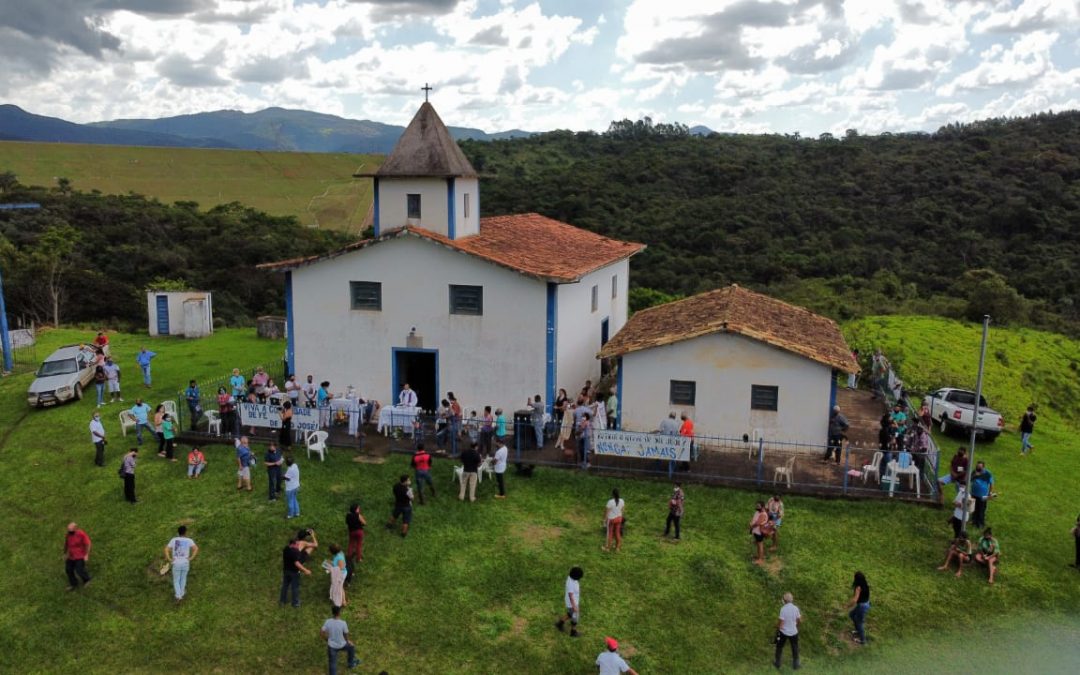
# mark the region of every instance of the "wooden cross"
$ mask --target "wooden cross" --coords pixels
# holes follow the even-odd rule
[[[425,83],[425,86],[420,89],[424,91],[425,97],[425,102],[428,102],[428,93],[434,89],[427,84],[429,83]]]

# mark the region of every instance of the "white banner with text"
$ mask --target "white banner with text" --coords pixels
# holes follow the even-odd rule
[[[281,425],[280,408],[272,405],[253,403],[239,403],[241,426],[276,429],[280,429]],[[292,427],[294,431],[315,431],[319,429],[318,409],[302,407],[293,407]]]
[[[691,437],[608,430],[593,430],[592,435],[593,442],[591,450],[592,454],[677,461],[689,461],[691,453]]]

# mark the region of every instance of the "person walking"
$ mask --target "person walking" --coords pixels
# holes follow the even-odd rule
[[[568,621],[571,627],[570,637],[579,637],[578,627],[580,618],[580,603],[581,597],[580,582],[584,574],[582,567],[576,566],[570,569],[564,585],[564,602],[566,614],[555,623],[555,626],[561,633],[564,629],[565,625]]]
[[[1021,436],[1021,456],[1025,456],[1035,448],[1031,443],[1031,438],[1037,418],[1034,405],[1029,405],[1021,420],[1020,426]]]
[[[976,465],[971,477],[971,495],[975,501],[975,506],[971,521],[972,526],[980,529],[986,526],[985,520],[988,501],[993,497],[992,490],[994,486],[994,478],[991,472],[986,468],[985,463],[980,461]]]
[[[279,492],[281,488],[282,478],[282,465],[284,461],[281,452],[275,444],[271,441],[264,456],[263,462],[266,469],[268,482],[268,501],[276,501]]]
[[[196,430],[197,425],[203,413],[203,409],[201,405],[201,392],[195,379],[191,379],[184,393],[185,399],[189,409],[190,417],[189,427],[192,431]]]
[[[347,666],[350,670],[360,664],[360,660],[356,658],[355,645],[349,638],[349,631],[347,623],[340,618],[341,607],[336,605],[331,608],[332,616],[324,622],[320,634],[327,644],[328,666],[328,675],[336,675],[339,655],[343,650],[347,656]]]
[[[176,423],[172,416],[165,412],[162,418],[162,439],[164,443],[164,453],[163,457],[172,462],[178,462],[174,455],[175,449],[175,439],[177,431]]]
[[[149,389],[152,385],[151,370],[151,360],[156,357],[156,353],[148,350],[143,346],[135,358],[143,374],[144,386]]]
[[[392,491],[394,499],[394,508],[390,519],[387,525],[387,529],[392,529],[396,526],[397,520],[400,516],[402,522],[400,534],[402,538],[406,537],[411,524],[413,491],[410,486],[410,477],[406,474],[399,476],[399,481],[393,486]]]
[[[136,397],[135,403],[129,411],[135,421],[135,428],[137,443],[140,446],[143,442],[143,432],[144,430],[150,433],[152,438],[158,439],[157,431],[149,424],[151,409],[149,405],[145,403],[141,397]]]
[[[188,455],[188,468],[187,475],[189,479],[196,479],[201,477],[201,473],[205,469],[207,462],[204,453],[197,447],[193,447]]]
[[[95,457],[94,462],[96,466],[100,467],[104,466],[104,459],[105,447],[107,443],[105,430],[101,418],[100,412],[95,411],[89,424],[89,430],[95,450]]]
[[[102,367],[106,375],[106,380],[108,389],[110,396],[108,403],[119,402],[124,402],[121,393],[120,380],[121,370],[119,366],[112,360],[111,356],[107,356],[105,362]]]
[[[783,594],[783,605],[780,611],[777,625],[776,644],[773,664],[775,668],[780,669],[784,645],[789,641],[791,646],[793,669],[800,669],[798,634],[798,629],[801,622],[801,613],[798,607],[793,603],[793,596],[789,591]]]
[[[348,532],[348,543],[346,553],[347,569],[346,586],[350,583],[355,573],[355,563],[363,561],[363,549],[366,521],[357,503],[352,503],[347,511],[345,520]]]
[[[135,474],[137,461],[138,447],[130,449],[123,459],[119,473],[124,483],[124,493],[126,501],[133,504],[137,502],[136,491]]]
[[[613,539],[615,542],[615,552],[621,551],[622,533],[622,525],[624,521],[624,516],[625,502],[620,496],[618,489],[613,489],[611,499],[606,503],[605,510],[606,542],[602,550],[606,552],[610,550]]]
[[[422,506],[424,502],[423,486],[426,482],[430,490],[433,499],[435,496],[435,487],[430,472],[432,464],[432,457],[426,450],[423,442],[417,442],[415,450],[411,462],[414,471],[417,495]]]
[[[165,548],[165,556],[172,568],[175,602],[181,602],[185,597],[187,579],[191,563],[199,553],[199,548],[194,541],[186,536],[187,530],[186,526],[182,525],[177,528],[177,535],[170,540]]]
[[[628,665],[626,661],[618,654],[619,645],[617,639],[610,637],[605,637],[606,650],[597,657],[595,664],[598,669],[598,675],[619,675],[625,673],[632,675],[637,675],[636,671]]]
[[[250,469],[254,462],[254,456],[249,446],[249,440],[247,436],[242,436],[234,441],[237,466],[237,490],[245,489],[252,492],[251,477]]]
[[[285,486],[285,494],[287,506],[287,514],[286,518],[289,519],[300,516],[300,506],[298,500],[298,495],[300,487],[300,473],[299,468],[292,457],[287,457],[285,460],[286,471],[284,476]]]
[[[85,531],[79,528],[75,522],[70,522],[67,526],[64,545],[65,563],[65,570],[68,580],[68,586],[66,590],[71,591],[77,588],[81,579],[83,586],[88,585],[92,579],[86,568],[92,546],[91,540]]]
[[[507,467],[508,453],[508,449],[505,443],[501,443],[494,455],[494,464],[493,469],[497,483],[498,493],[495,497],[498,499],[506,499],[505,486],[505,475]]]
[[[463,464],[463,471],[460,482],[459,500],[464,501],[467,489],[468,490],[470,502],[475,502],[476,498],[475,494],[478,481],[478,472],[482,459],[474,443],[461,454],[461,460]]]
[[[668,502],[668,509],[669,509],[664,532],[665,537],[669,536],[673,524],[674,525],[675,539],[679,541],[681,533],[680,530],[684,507],[685,495],[680,482],[676,480],[672,495]]]
[[[295,608],[300,608],[300,574],[311,576],[311,571],[303,565],[304,549],[303,540],[293,537],[283,551],[282,555],[283,565],[283,576],[279,594],[279,607],[285,607],[287,597],[291,594],[291,605]]]
[[[861,645],[865,644],[867,640],[865,632],[865,620],[870,607],[870,587],[863,572],[856,570],[852,584],[853,594],[846,607],[850,610],[848,615],[854,626],[852,633],[855,643]]]

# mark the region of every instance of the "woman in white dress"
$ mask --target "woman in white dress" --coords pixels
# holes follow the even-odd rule
[[[597,393],[592,408],[592,418],[591,422],[594,429],[602,430],[606,429],[606,422],[607,416],[605,403],[601,394]]]
[[[350,384],[346,390],[345,398],[347,402],[348,422],[348,434],[353,437],[359,436],[359,426],[361,419],[361,415],[359,398],[354,387]]]

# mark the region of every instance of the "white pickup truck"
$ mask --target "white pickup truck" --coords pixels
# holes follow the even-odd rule
[[[963,430],[970,432],[973,425],[973,415],[976,392],[952,388],[943,388],[927,395],[924,401],[929,407],[932,419],[940,424],[940,428],[943,433],[949,433],[955,430]],[[985,398],[981,398],[978,418],[974,425],[977,433],[990,442],[994,441],[1004,428],[1004,421],[999,413],[988,407]]]

